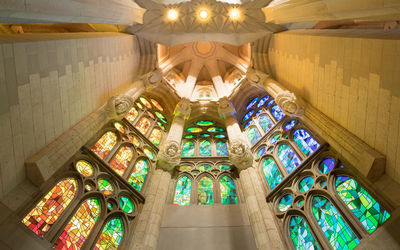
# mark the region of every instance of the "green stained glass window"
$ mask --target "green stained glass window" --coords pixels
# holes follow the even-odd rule
[[[134,210],[134,204],[131,199],[125,196],[122,196],[119,201],[120,208],[125,212],[128,213],[132,213]]]
[[[354,249],[360,242],[348,225],[337,210],[333,205],[327,198],[320,196],[314,196],[312,202],[312,212],[315,219],[317,223],[328,240],[331,246],[335,249]]]
[[[270,119],[268,115],[261,115],[259,118],[259,123],[263,131],[266,133],[274,126],[274,124],[271,119]]]
[[[213,181],[208,177],[203,177],[199,180],[198,185],[198,204],[201,205],[214,205],[214,200],[213,185]]]
[[[223,132],[224,130],[222,128],[218,127],[211,127],[206,130],[211,133]]]
[[[293,134],[294,140],[298,146],[303,152],[307,157],[309,155],[318,149],[320,145],[314,140],[308,132],[303,129],[297,129]]]
[[[195,144],[191,141],[187,141],[183,144],[182,151],[182,157],[193,157],[194,155],[195,148]]]
[[[220,180],[221,200],[222,205],[233,204],[238,204],[238,199],[237,197],[235,185],[233,180],[228,176],[223,176]]]
[[[183,165],[179,167],[179,171],[190,171],[194,168],[192,166],[188,165]]]
[[[320,248],[317,243],[313,236],[309,227],[306,222],[302,217],[297,216],[293,216],[290,218],[289,225],[289,231],[290,237],[295,248],[295,249],[302,250],[311,250],[320,249]]]
[[[163,115],[159,112],[156,111],[155,113],[159,120],[160,120],[164,123],[167,123],[167,121],[164,115]]]
[[[206,138],[206,137],[210,137],[210,134],[209,134],[203,133],[205,134],[201,134],[200,136]]]
[[[306,177],[304,177],[299,183],[299,191],[302,192],[306,192],[310,190],[314,183],[314,179],[312,177],[308,176]]]
[[[199,166],[198,165],[198,169],[201,171],[210,171],[212,168],[212,166],[208,164],[203,164]]]
[[[227,143],[223,141],[218,141],[216,144],[216,148],[217,156],[228,156],[228,150]]]
[[[203,129],[198,127],[189,127],[187,130],[188,132],[193,133],[198,133],[203,131]]]
[[[281,137],[281,135],[279,134],[277,134],[273,136],[270,141],[271,144],[275,144]]]
[[[199,144],[199,155],[203,157],[207,156],[211,156],[211,143],[207,140],[202,140]]]
[[[214,138],[217,138],[222,139],[227,137],[223,134],[218,134],[214,136],[216,137]]]
[[[261,138],[261,136],[257,128],[255,127],[250,127],[247,132],[247,135],[252,145],[256,144]]]
[[[97,250],[117,249],[120,244],[122,240],[123,234],[123,223],[121,219],[119,218],[114,218],[110,220],[109,220],[105,226],[104,226],[101,234],[94,248],[92,249]]]
[[[210,121],[202,120],[200,122],[199,120],[196,124],[196,125],[201,126],[210,126],[214,125],[214,123]]]
[[[186,205],[190,205],[191,188],[191,184],[192,182],[190,178],[184,175],[185,176],[180,177],[177,182],[175,192],[173,204],[175,205],[179,205],[183,206]]]
[[[101,178],[98,181],[98,189],[105,195],[109,195],[113,194],[114,190],[114,188],[110,180]]]
[[[217,167],[222,171],[229,170],[231,169],[231,166],[229,165],[222,164]]]
[[[195,137],[196,136],[189,134],[191,135],[187,135],[183,138],[190,139],[191,139]]]
[[[164,124],[158,121],[157,122],[158,126],[160,126],[162,130],[166,131],[165,130],[165,128]]]
[[[146,155],[148,157],[152,160],[153,160],[155,159],[155,155],[153,151],[147,148],[144,148],[143,151]]]
[[[302,207],[304,203],[304,200],[300,200],[299,202],[298,200],[298,204],[297,202],[298,207]]]
[[[147,160],[141,159],[136,163],[134,168],[128,180],[128,183],[132,186],[138,191],[140,192],[142,188],[148,173],[149,169],[149,165]]]
[[[353,213],[360,221],[361,223],[369,233],[373,232],[390,217],[390,214],[356,181],[354,179],[347,176],[337,176],[335,185],[337,194],[340,198]]]
[[[275,188],[283,179],[282,175],[280,173],[276,164],[272,158],[267,158],[263,160],[262,165],[262,170],[268,184],[271,189]]]
[[[278,149],[278,157],[286,169],[288,173],[290,173],[296,168],[300,165],[301,161],[290,147],[289,145],[285,144],[281,144]]]
[[[293,202],[293,196],[290,194],[285,194],[280,200],[278,204],[278,210],[282,212],[284,212],[288,210],[292,204]]]

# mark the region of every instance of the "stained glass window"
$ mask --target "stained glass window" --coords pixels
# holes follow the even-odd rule
[[[133,124],[135,120],[138,116],[139,113],[138,112],[134,106],[128,113],[125,117],[131,124]]]
[[[280,173],[276,164],[272,158],[267,158],[263,160],[262,165],[262,170],[266,179],[267,182],[270,188],[273,189],[283,180],[281,173]]]
[[[199,155],[203,157],[207,156],[211,156],[211,143],[207,140],[202,140],[199,145]]]
[[[139,147],[140,147],[140,143],[141,144],[139,140],[136,136],[132,135],[128,135],[128,137],[130,141],[134,146]]]
[[[114,188],[110,180],[102,178],[101,177],[98,181],[98,187],[101,192],[105,195],[109,195],[113,194],[114,190]]]
[[[246,113],[242,119],[243,122],[247,120],[253,115],[255,111],[253,110],[251,110],[247,113]]]
[[[53,248],[58,249],[80,249],[85,241],[89,235],[92,229],[99,217],[101,208],[100,207],[99,200],[95,198],[91,198],[84,201],[70,220],[61,234],[55,243]]]
[[[268,116],[269,115],[261,115],[259,118],[259,123],[263,131],[266,133],[274,126],[274,124]]]
[[[150,141],[156,146],[158,146],[160,144],[161,138],[162,137],[161,130],[156,128],[151,132],[151,134],[149,138]]]
[[[92,165],[88,162],[84,160],[78,160],[76,164],[76,168],[79,173],[86,177],[90,177],[93,173],[93,169]]]
[[[295,131],[293,135],[294,136],[294,140],[298,146],[303,152],[307,157],[309,155],[319,148],[320,145],[314,140],[308,132],[303,129],[299,129]]]
[[[264,147],[260,148],[257,152],[257,159],[262,157],[266,151],[266,147]]]
[[[200,136],[206,138],[206,137],[210,137],[210,134],[209,134],[203,133],[205,134],[201,134]]]
[[[218,127],[211,127],[206,130],[211,133],[223,132],[224,130],[222,128]]]
[[[141,109],[143,109],[143,106],[138,102],[134,103]]]
[[[220,181],[221,201],[222,205],[233,204],[238,204],[238,199],[234,182],[229,176],[223,176],[220,180]]]
[[[280,134],[276,134],[271,138],[270,143],[273,144],[274,144],[280,139],[281,135]]]
[[[152,109],[152,105],[150,103],[146,98],[142,97],[139,98],[139,99],[142,103],[143,104],[147,107],[145,108]]]
[[[286,169],[288,173],[290,173],[298,166],[299,166],[301,162],[297,155],[294,152],[289,145],[285,144],[281,144],[278,148],[278,157]]]
[[[190,205],[191,188],[191,184],[192,182],[190,178],[184,175],[178,179],[176,186],[174,200],[173,204],[176,205],[182,205],[182,206],[186,205]]]
[[[288,210],[291,206],[293,202],[293,196],[291,194],[287,194],[283,196],[278,203],[278,210],[282,212],[284,212]]]
[[[195,137],[194,135],[190,134],[188,135],[187,135],[183,138],[190,139],[191,139]]]
[[[95,245],[94,250],[100,250],[117,249],[120,244],[122,240],[123,234],[123,223],[121,219],[119,218],[112,218],[112,219],[108,221],[106,225],[104,226],[101,234]]]
[[[154,99],[150,99],[151,102],[158,110],[163,111],[164,110],[162,106],[155,100]]]
[[[149,115],[152,119],[155,119],[155,117],[153,113],[149,111],[146,112],[148,116]]]
[[[164,125],[164,124],[159,121],[157,121],[158,127],[159,125],[161,129],[165,131],[166,129]]]
[[[189,127],[187,130],[188,132],[193,133],[198,133],[203,131],[203,129],[198,127]]]
[[[64,211],[68,206],[75,196],[77,189],[77,181],[73,178],[66,178],[57,183],[44,197],[25,217],[22,221],[24,224],[36,234],[41,237],[43,237],[57,220]]]
[[[248,127],[252,124],[253,120],[251,120],[247,122],[244,126],[245,129]]]
[[[250,101],[246,107],[246,109],[250,109],[252,107],[257,103],[258,99],[258,97],[256,97]]]
[[[271,106],[274,102],[274,99],[270,100],[266,105],[266,107],[267,107]]]
[[[165,116],[158,112],[155,112],[155,113],[159,120],[160,119],[163,123],[167,123],[167,121],[165,117]]]
[[[293,216],[290,218],[289,225],[289,234],[295,248],[295,249],[302,250],[309,250],[320,249],[320,248],[317,243],[313,236],[309,227],[306,222],[302,217],[297,216]]]
[[[278,121],[282,119],[285,115],[281,109],[276,105],[272,107],[271,110],[272,114]]]
[[[143,151],[146,155],[146,156],[152,160],[156,159],[155,158],[155,155],[153,151],[146,147],[143,149]]]
[[[208,164],[202,164],[198,166],[198,169],[201,171],[210,171],[212,168],[212,166]]]
[[[108,131],[101,137],[91,149],[93,152],[101,158],[104,159],[115,145],[116,145],[117,141],[117,137],[115,133],[110,131]]]
[[[227,137],[223,134],[219,134],[215,135],[215,138],[219,138],[220,139],[225,138]]]
[[[254,117],[256,117],[261,114],[263,110],[261,109],[257,111],[254,115]]]
[[[268,100],[269,96],[267,96],[269,95],[265,96],[261,99],[257,105],[257,108],[259,108],[264,105],[267,100]]]
[[[326,174],[334,169],[335,164],[335,160],[331,158],[325,158],[319,165],[319,171],[324,174]]]
[[[253,145],[257,143],[261,138],[261,136],[257,128],[255,127],[250,127],[247,132],[247,135],[249,139],[251,144]]]
[[[285,130],[287,131],[294,127],[296,123],[296,120],[292,120],[285,125]]]
[[[229,170],[231,169],[231,166],[230,165],[222,164],[217,167],[222,171]]]
[[[318,224],[331,245],[335,249],[354,249],[360,242],[348,225],[337,210],[332,204],[329,200],[324,197],[320,196],[315,196],[312,201],[312,212]]]
[[[216,148],[217,156],[228,156],[228,150],[227,143],[223,141],[218,141],[216,144]]]
[[[115,156],[112,161],[109,165],[115,172],[121,176],[123,175],[126,169],[131,161],[133,157],[133,150],[129,147],[125,146],[121,148]]]
[[[137,123],[136,127],[142,134],[146,134],[146,133],[150,127],[151,123],[149,119],[146,117],[142,117],[138,123]]]
[[[299,183],[299,191],[302,192],[308,192],[306,191],[310,190],[314,183],[314,179],[312,177],[308,176],[306,177],[304,177]]]
[[[195,144],[191,141],[187,141],[183,144],[182,153],[182,157],[193,157],[194,155],[195,148]]]
[[[183,165],[179,167],[179,171],[190,171],[194,168],[192,166],[188,165]]]
[[[390,214],[356,181],[354,179],[347,176],[338,176],[335,183],[336,189],[337,194],[346,205],[360,221],[361,223],[369,233],[373,232],[390,217]]]
[[[201,126],[211,126],[215,124],[211,121],[203,120],[196,122],[196,125]]]
[[[198,204],[201,205],[214,205],[214,200],[213,185],[213,181],[208,177],[203,177],[199,180],[198,185]]]
[[[133,201],[129,198],[125,196],[122,196],[119,201],[120,208],[125,212],[127,213],[131,213],[134,212],[134,208],[135,209]]]
[[[138,191],[140,192],[142,188],[148,173],[149,164],[148,164],[147,160],[143,159],[142,159],[137,162],[136,163],[134,168],[132,171],[131,175],[129,176],[128,183],[132,186]]]

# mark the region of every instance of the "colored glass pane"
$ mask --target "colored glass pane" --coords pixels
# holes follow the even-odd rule
[[[215,124],[211,121],[203,120],[199,121],[196,123],[196,125],[201,126],[211,126]]]
[[[165,131],[165,127],[164,124],[159,121],[157,121],[158,126],[161,126],[159,127]]]
[[[301,201],[298,201],[297,205],[298,207],[302,207],[304,203],[304,200],[299,200]]]
[[[247,132],[248,139],[249,139],[252,145],[256,144],[261,138],[261,136],[257,128],[255,127],[250,127]]]
[[[308,176],[306,177],[304,177],[299,183],[299,191],[302,192],[306,192],[310,190],[314,183],[314,179],[312,177]]]
[[[134,210],[134,205],[133,201],[129,198],[125,196],[122,196],[119,200],[119,204],[121,209],[125,212],[128,213],[132,213]]]
[[[89,235],[95,224],[98,219],[101,210],[99,200],[95,198],[91,198],[84,201],[70,220],[66,226],[64,230],[54,244],[53,248],[58,249],[80,249]]]
[[[207,164],[203,164],[199,166],[198,165],[198,169],[201,171],[210,171],[212,168],[212,166]]]
[[[289,225],[289,231],[290,237],[294,246],[296,250],[311,250],[320,249],[320,248],[317,243],[313,236],[309,227],[306,222],[302,217],[297,216],[293,216],[290,218]]]
[[[227,137],[223,134],[219,134],[215,135],[215,138],[219,138],[220,139],[225,138]]]
[[[93,168],[91,164],[88,162],[84,160],[79,160],[78,162],[77,160],[76,167],[77,171],[82,175],[86,177],[88,177],[92,176],[93,172]]]
[[[139,99],[142,104],[146,106],[146,108],[151,109],[152,109],[152,105],[150,103],[146,98],[142,97],[139,98]]]
[[[199,136],[203,137],[207,138],[205,137],[210,137],[210,134],[202,134]]]
[[[266,151],[266,147],[264,147],[260,148],[257,152],[257,159],[262,157]]]
[[[248,121],[244,126],[244,130],[245,129],[251,125],[253,121],[254,120],[252,120]]]
[[[177,182],[175,192],[173,204],[176,205],[182,205],[180,206],[190,205],[191,187],[192,182],[191,179],[184,175],[185,176],[180,177]]]
[[[235,184],[233,180],[228,176],[223,176],[220,180],[221,201],[222,205],[234,204],[238,204],[238,198],[236,192]]]
[[[179,167],[179,171],[190,171],[194,168],[192,166],[188,165],[184,165]]]
[[[165,117],[165,116],[158,112],[155,112],[156,116],[164,123],[167,123],[167,121]]]
[[[247,110],[254,106],[257,102],[258,101],[258,97],[256,97],[250,101],[246,107]]]
[[[189,127],[187,130],[188,132],[193,133],[198,133],[203,131],[202,128],[196,127]]]
[[[269,95],[265,96],[258,102],[257,106],[258,108],[264,105],[267,100],[268,100],[269,96],[267,96]]]
[[[354,234],[348,225],[337,210],[332,204],[329,200],[324,197],[320,196],[314,196],[312,202],[312,212],[318,224],[331,245],[335,249],[354,249],[360,242]]]
[[[266,104],[266,108],[267,107],[271,106],[274,102],[273,98],[272,100],[271,100]]]
[[[163,111],[164,110],[162,106],[155,100],[154,99],[150,99],[151,102],[158,110]]]
[[[390,217],[390,214],[356,181],[354,179],[347,176],[337,176],[335,184],[337,193],[340,198],[354,215],[358,218],[361,223],[369,233],[372,233]]]
[[[134,103],[141,109],[143,109],[143,106],[138,102]]]
[[[261,115],[259,119],[259,124],[264,132],[267,133],[274,125],[274,124],[271,120],[268,115]]]
[[[115,156],[112,161],[109,165],[115,172],[121,176],[123,175],[126,169],[131,161],[133,157],[133,151],[130,147],[124,146],[126,147],[122,147]]]
[[[148,160],[140,159],[135,165],[134,169],[133,169],[131,174],[128,179],[128,183],[132,186],[138,191],[140,192],[142,188],[148,173],[149,169],[149,165],[147,161]]]
[[[291,120],[290,122],[286,123],[285,127],[284,127],[286,131],[290,130],[291,129],[295,126],[296,122],[296,120]]]
[[[114,188],[110,180],[102,178],[101,177],[98,181],[98,189],[105,195],[109,195],[113,194],[114,190]]]
[[[193,135],[187,135],[183,138],[190,139],[196,137]]]
[[[42,199],[24,218],[21,223],[23,223],[36,234],[41,237],[43,237],[57,220],[64,211],[68,206],[75,196],[77,189],[77,181],[73,178],[66,178],[57,183]]]
[[[254,117],[256,117],[261,114],[263,110],[261,109],[257,111],[254,115]]]
[[[319,148],[320,145],[314,140],[308,132],[303,129],[299,129],[295,131],[293,135],[294,136],[294,140],[298,146],[303,152],[307,157],[309,155]]]
[[[228,156],[228,150],[227,143],[223,141],[218,141],[216,144],[216,148],[217,156]]]
[[[274,144],[280,139],[281,135],[280,134],[276,134],[271,138],[270,143],[273,144]]]
[[[218,166],[218,169],[222,170],[220,171],[230,170],[231,168],[231,166],[229,165],[222,164]]]
[[[262,163],[262,170],[268,184],[271,189],[275,188],[283,179],[283,178],[276,164],[273,159],[269,158],[265,159],[264,159]]]
[[[117,249],[120,244],[122,240],[123,234],[123,223],[121,219],[119,218],[112,218],[114,219],[109,220],[105,226],[104,226],[101,234],[98,239],[94,248],[92,249],[97,250],[104,250],[113,249],[113,250]]]
[[[207,140],[202,140],[199,144],[199,155],[203,157],[207,156],[211,156],[211,143]]]
[[[161,130],[156,128],[151,132],[151,134],[149,138],[150,141],[156,146],[158,146],[160,144],[162,136]]]
[[[275,119],[279,121],[280,120],[285,116],[285,115],[281,109],[276,105],[272,107],[271,110],[272,114],[275,118]]]
[[[326,186],[326,181],[321,181],[320,183],[320,187],[323,188]]]
[[[133,124],[135,120],[138,116],[139,113],[138,112],[134,106],[133,108],[131,108],[127,115],[124,117],[132,124]]]
[[[118,122],[114,122],[114,126],[119,132],[124,133],[125,133],[125,127],[121,124]]]
[[[85,188],[87,191],[91,191],[94,190],[94,186],[90,184],[85,184]]]
[[[322,160],[318,167],[320,172],[324,174],[326,174],[334,169],[335,164],[335,160],[332,158],[324,158],[326,159]]]
[[[278,209],[279,211],[284,212],[288,210],[292,204],[293,202],[293,196],[289,194],[287,194],[283,196],[278,203]]]
[[[198,204],[201,205],[213,205],[214,203],[213,183],[213,181],[208,177],[203,177],[199,180],[198,185]]]
[[[283,144],[279,146],[278,151],[278,157],[286,169],[288,173],[290,173],[296,168],[300,165],[301,162],[297,155],[294,152],[289,145],[285,144]]]
[[[140,147],[140,143],[139,139],[135,136],[131,135],[128,135],[128,137],[130,141],[134,146],[139,147]]]
[[[218,127],[211,127],[206,130],[211,133],[223,132],[224,130],[222,128]]]
[[[182,157],[193,157],[194,155],[195,148],[195,144],[191,141],[188,141],[184,143],[182,149]]]
[[[107,208],[110,210],[111,210],[115,207],[114,206],[112,203],[108,202],[107,204]]]
[[[251,110],[245,114],[242,119],[243,122],[247,120],[253,115],[255,111],[253,110]]]
[[[146,113],[153,119],[155,119],[155,117],[153,113],[148,111]]]
[[[142,117],[138,123],[137,123],[136,127],[142,134],[146,134],[146,133],[150,127],[151,123],[149,119],[146,117]]]
[[[117,137],[115,133],[110,131],[108,132],[106,132],[96,143],[91,149],[93,152],[101,158],[104,159],[115,145],[116,145],[117,141]]]

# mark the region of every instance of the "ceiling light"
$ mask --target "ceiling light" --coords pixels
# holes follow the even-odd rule
[[[229,13],[230,19],[233,20],[237,20],[239,19],[241,14],[239,9],[237,8],[232,8]]]
[[[207,10],[201,10],[199,14],[200,18],[202,19],[206,19],[208,17],[208,13]]]
[[[171,9],[169,10],[167,16],[168,14],[168,19],[172,21],[173,21],[177,19],[179,15],[178,11],[175,9]]]

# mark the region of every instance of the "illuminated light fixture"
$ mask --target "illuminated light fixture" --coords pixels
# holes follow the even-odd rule
[[[240,18],[241,14],[241,13],[240,9],[236,8],[232,8],[229,12],[230,19],[233,20],[238,20]]]
[[[207,19],[208,15],[208,14],[207,10],[201,10],[199,14],[200,18],[203,19]]]
[[[174,21],[178,19],[179,14],[177,10],[175,9],[170,9],[167,14],[169,20]]]

